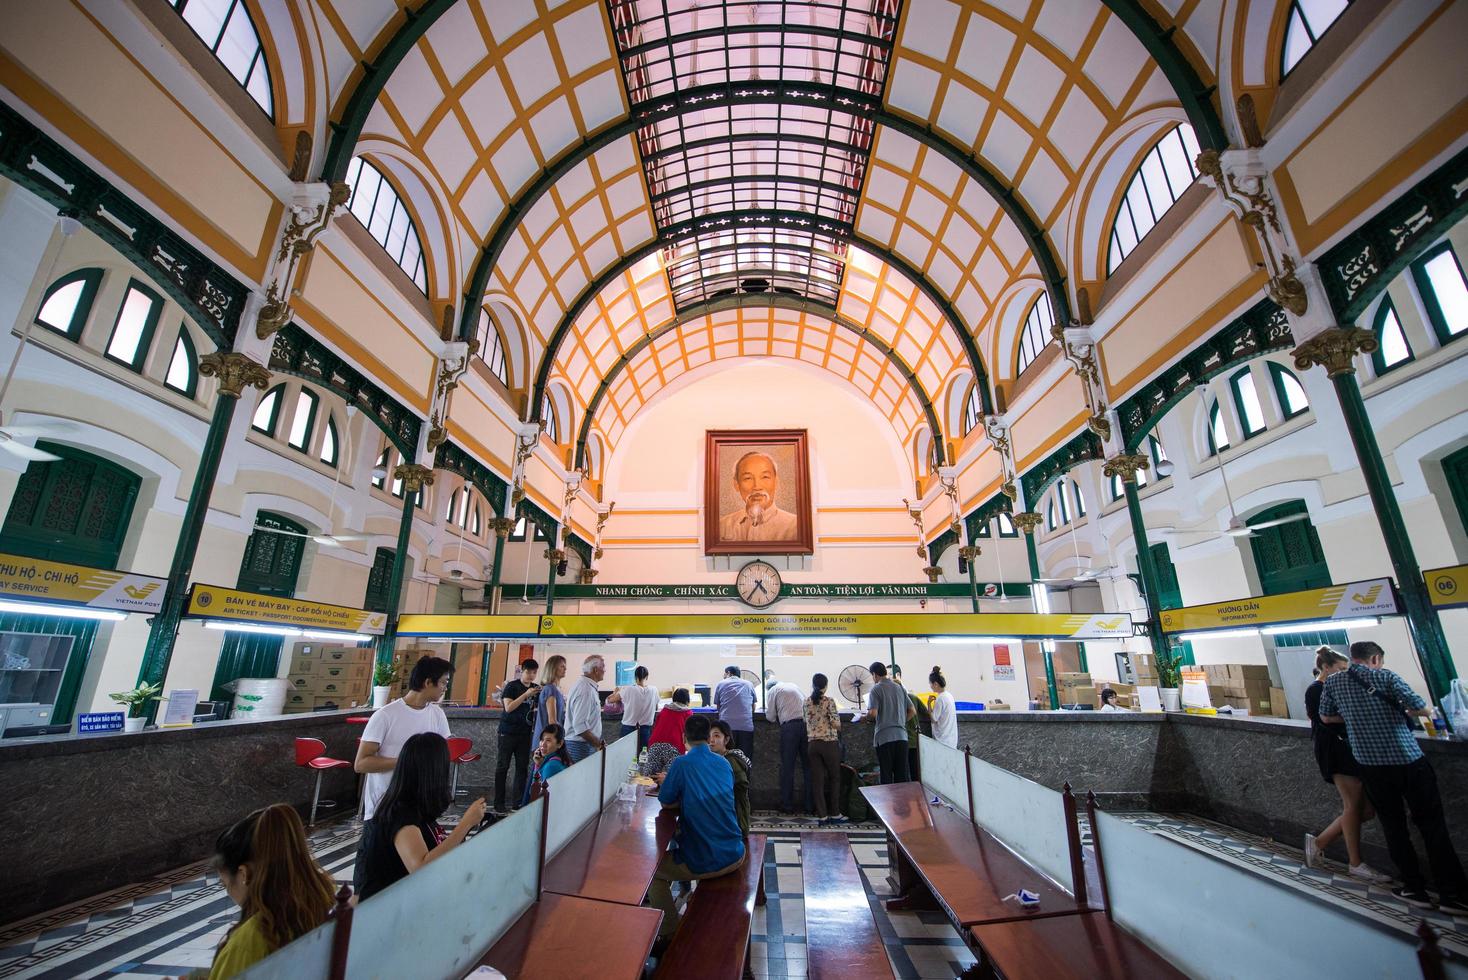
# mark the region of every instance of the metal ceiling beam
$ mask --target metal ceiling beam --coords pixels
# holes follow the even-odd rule
[[[765,293],[738,295],[698,304],[681,311],[671,320],[646,334],[624,352],[605,374],[588,403],[580,425],[575,448],[574,465],[579,468],[585,463],[585,446],[601,402],[618,376],[631,362],[634,357],[664,335],[703,316],[729,309],[756,307],[771,307],[818,315],[855,334],[880,351],[899,372],[918,399],[934,439],[934,447],[941,453],[945,445],[939,420],[931,398],[915,374],[898,353],[876,334],[838,313],[833,307],[782,294]]]
[[[670,227],[665,234],[650,241],[622,258],[585,287],[568,309],[549,338],[537,370],[531,401],[531,422],[539,420],[551,371],[560,347],[576,321],[599,293],[629,269],[648,256],[701,231],[739,227],[768,228],[799,221],[800,229],[817,233],[855,245],[881,259],[909,279],[939,310],[959,339],[975,378],[985,413],[993,413],[993,407],[986,368],[972,336],[964,327],[953,308],[930,281],[903,259],[882,246],[845,229],[838,223],[800,212],[745,212],[740,214],[712,216]],[[943,431],[939,429],[935,431],[935,441]]]
[[[1134,35],[1156,62],[1180,101],[1201,148],[1223,151],[1230,143],[1212,99],[1216,86],[1205,85],[1194,68],[1173,40],[1176,27],[1163,29],[1144,8],[1139,0],[1103,0],[1104,4]]]

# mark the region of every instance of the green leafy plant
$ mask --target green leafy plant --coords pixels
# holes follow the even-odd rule
[[[397,673],[396,669],[392,664],[386,663],[380,663],[375,666],[373,673],[373,684],[378,687],[389,686],[393,685],[397,679]]]
[[[110,699],[119,704],[127,706],[130,717],[139,717],[143,714],[143,710],[148,702],[160,699],[162,686],[142,682],[138,687],[128,691],[109,694]]]

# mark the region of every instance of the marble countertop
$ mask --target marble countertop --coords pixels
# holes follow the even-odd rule
[[[177,744],[181,741],[203,740],[232,737],[246,731],[254,733],[269,732],[294,733],[320,728],[324,725],[345,725],[345,717],[370,714],[371,708],[289,714],[269,718],[216,721],[169,729],[153,727],[138,733],[119,732],[78,735],[74,733],[25,737],[0,740],[0,759],[7,761],[64,755],[114,751],[163,744]]]

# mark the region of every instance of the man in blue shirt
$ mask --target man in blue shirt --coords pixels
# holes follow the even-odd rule
[[[1406,821],[1407,808],[1424,840],[1441,910],[1457,915],[1468,914],[1468,883],[1450,838],[1434,771],[1418,745],[1409,718],[1430,714],[1426,704],[1399,675],[1382,667],[1384,653],[1379,645],[1369,641],[1350,644],[1351,666],[1326,678],[1318,710],[1323,723],[1345,723],[1352,754],[1361,767],[1361,779],[1386,837],[1390,854],[1404,883],[1392,893],[1409,903],[1424,908],[1433,906]]]
[[[743,866],[746,845],[735,814],[733,774],[727,759],[713,753],[708,746],[710,722],[706,716],[691,714],[683,726],[687,753],[675,759],[663,777],[659,797],[664,807],[679,806],[681,811],[671,850],[663,856],[647,892],[648,904],[663,910],[658,939],[664,943],[677,931],[678,915],[671,891],[671,882],[699,880],[726,875]]]
[[[754,687],[750,682],[742,678],[738,667],[731,665],[725,668],[724,678],[716,687],[714,693],[714,703],[718,710],[718,718],[728,723],[734,734],[735,747],[743,752],[752,760],[754,752],[753,741],[753,711],[756,699]]]

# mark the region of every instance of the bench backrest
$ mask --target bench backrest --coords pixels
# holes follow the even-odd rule
[[[545,856],[549,861],[585,826],[600,813],[601,807],[603,753],[596,753],[564,769],[547,782],[553,802],[550,808],[547,826]]]
[[[1100,851],[1112,917],[1187,974],[1199,978],[1250,977],[1408,977],[1420,975],[1413,942],[1407,935],[1376,926],[1361,916],[1326,901],[1312,898],[1285,883],[1144,829],[1105,812],[1095,812],[1093,828]]]
[[[620,788],[626,781],[628,772],[635,767],[637,756],[637,737],[635,733],[631,733],[607,745],[603,753],[604,769],[601,793],[601,804],[603,809],[614,800]]]
[[[919,736],[919,766],[923,785],[932,793],[936,793],[951,802],[955,808],[967,816],[971,815],[965,754],[927,736]]]

